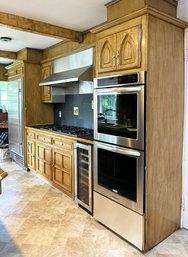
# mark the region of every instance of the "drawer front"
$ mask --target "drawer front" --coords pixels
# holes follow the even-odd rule
[[[54,138],[53,141],[53,145],[64,150],[64,149],[67,150],[72,151],[72,144],[73,146],[72,142],[70,142],[64,139]]]
[[[27,131],[27,137],[31,139],[35,139],[35,133],[32,131]]]
[[[44,143],[48,144],[52,144],[52,138],[48,136],[40,134],[37,135],[37,140]]]

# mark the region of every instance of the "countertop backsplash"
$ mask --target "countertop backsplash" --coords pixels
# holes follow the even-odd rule
[[[66,95],[65,98],[65,103],[59,104],[54,104],[54,118],[55,124],[60,125],[67,125],[76,126],[93,129],[93,113],[92,106],[93,94],[84,94],[82,95]],[[78,107],[78,115],[74,115],[74,111],[75,107]],[[61,117],[58,116],[62,115],[61,116]]]

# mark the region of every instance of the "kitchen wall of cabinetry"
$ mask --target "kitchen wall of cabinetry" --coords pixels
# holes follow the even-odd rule
[[[182,176],[182,157],[183,135],[184,69],[183,55],[184,43],[184,30],[188,24],[176,19],[168,16],[151,8],[146,8],[102,25],[92,30],[96,35],[96,71],[97,77],[122,74],[127,74],[143,70],[147,73],[146,94],[146,106],[145,127],[146,131],[145,146],[145,190],[144,235],[142,250],[148,250],[161,241],[180,227],[181,214]],[[118,67],[117,64],[122,62],[127,59],[131,62],[126,66]],[[123,40],[119,40],[121,46],[117,49],[117,34],[123,35]],[[122,48],[122,56],[118,54]],[[136,28],[133,34],[131,32],[134,27]],[[126,42],[127,37],[132,38]],[[115,48],[115,56],[112,54]],[[112,38],[114,33],[115,39]]]

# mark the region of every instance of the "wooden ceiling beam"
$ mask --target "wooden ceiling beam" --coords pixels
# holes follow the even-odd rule
[[[3,58],[14,59],[12,60],[17,59],[17,53],[16,52],[6,51],[0,50],[0,57]]]
[[[9,27],[12,28],[21,30],[27,32],[39,34],[44,36],[48,36],[58,38],[63,40],[66,39],[77,42],[82,42],[83,40],[83,36],[81,32],[76,31],[62,27],[61,27],[43,22],[30,19],[8,13],[0,12],[0,25],[4,25]]]

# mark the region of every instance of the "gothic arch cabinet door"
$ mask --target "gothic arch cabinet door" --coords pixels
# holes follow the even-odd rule
[[[116,51],[116,35],[111,35],[101,39],[97,42],[97,55],[98,63],[97,61],[98,67],[98,71],[101,72],[107,72],[116,69],[116,61],[115,57]]]
[[[117,45],[116,60],[117,64],[116,68],[119,70],[134,68],[139,68],[141,65],[141,25],[139,25],[118,33],[116,38],[117,40]]]
[[[112,71],[127,70],[141,67],[141,53],[142,31],[142,25],[138,23],[138,25],[130,27],[125,30],[106,36],[102,38],[97,41],[97,69],[98,73],[110,72]]]

